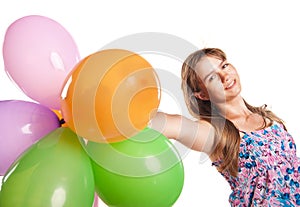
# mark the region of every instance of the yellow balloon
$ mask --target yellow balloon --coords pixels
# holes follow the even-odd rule
[[[60,121],[61,125],[61,127],[67,127],[67,125],[64,120],[63,118],[60,110],[52,109],[52,110],[56,115]]]
[[[137,54],[130,51],[118,49],[109,49],[100,51],[88,56],[79,62],[79,64],[74,68],[66,82],[62,95],[61,111],[65,120],[68,125],[74,132],[88,140],[96,142],[115,142],[123,140],[134,135],[146,127],[149,121],[156,112],[160,102],[160,90],[158,77],[153,68],[144,58]]]

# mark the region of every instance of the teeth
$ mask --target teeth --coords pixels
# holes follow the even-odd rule
[[[235,81],[233,81],[225,88],[227,89],[231,87],[231,85],[232,87]]]

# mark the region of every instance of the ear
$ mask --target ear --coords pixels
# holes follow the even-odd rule
[[[209,98],[208,94],[203,91],[199,91],[201,92],[195,92],[194,95],[195,97],[201,100],[205,101],[209,100]]]

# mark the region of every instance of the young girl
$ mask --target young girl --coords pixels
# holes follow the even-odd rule
[[[229,200],[231,206],[300,206],[300,160],[296,155],[296,147],[293,139],[286,129],[282,120],[264,106],[256,107],[250,105],[241,97],[241,85],[238,73],[232,64],[227,61],[225,53],[221,50],[216,48],[206,48],[193,53],[187,58],[182,67],[182,88],[187,106],[192,115],[197,121],[190,120],[180,115],[172,115],[159,112],[151,122],[151,127],[163,133],[166,137],[178,140],[191,149],[207,153],[215,166],[228,182],[232,190]]]

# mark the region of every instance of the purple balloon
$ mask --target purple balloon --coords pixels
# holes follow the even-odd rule
[[[30,102],[24,101],[10,100],[5,101],[0,101],[0,169],[0,176],[5,174],[5,173],[13,162],[28,148],[37,141],[52,131],[60,126],[59,119],[53,111],[46,107],[42,105]]]

